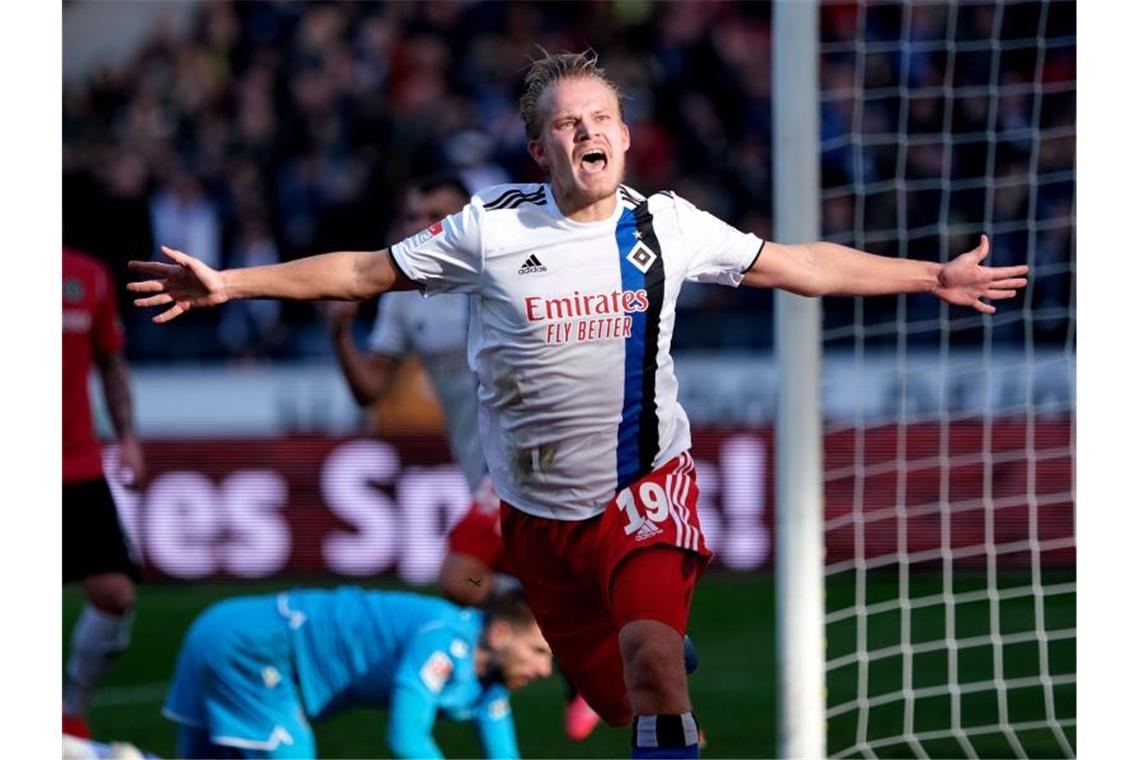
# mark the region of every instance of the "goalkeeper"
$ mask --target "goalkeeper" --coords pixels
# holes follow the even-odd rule
[[[442,758],[431,732],[438,711],[455,720],[475,722],[487,758],[519,758],[508,693],[551,673],[552,654],[520,590],[496,595],[483,612],[457,607],[443,600],[408,593],[371,591],[346,586],[335,590],[296,590],[275,595],[232,598],[210,607],[194,622],[185,637],[163,713],[178,724],[177,752],[182,757],[316,758],[315,738],[309,724],[359,705],[389,705],[387,746],[397,757]]]

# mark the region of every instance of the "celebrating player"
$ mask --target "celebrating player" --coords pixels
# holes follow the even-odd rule
[[[467,336],[472,310],[471,296],[457,293],[426,300],[413,291],[387,294],[382,301],[369,342],[369,352],[362,354],[354,343],[350,326],[357,312],[356,302],[336,302],[331,311],[330,329],[337,359],[356,401],[365,407],[391,394],[400,361],[411,351],[419,355],[430,377],[443,411],[450,449],[464,475],[473,496],[471,507],[448,534],[448,551],[441,564],[438,581],[443,595],[457,604],[474,607],[483,604],[495,588],[495,573],[511,573],[505,561],[499,519],[499,497],[488,474],[478,437],[477,380],[466,362]],[[395,237],[400,240],[462,209],[471,197],[460,178],[444,175],[413,182],[404,199]],[[565,732],[572,740],[583,741],[593,730],[600,718],[570,685],[564,721]]]
[[[212,606],[198,617],[185,637],[163,713],[178,724],[177,746],[179,757],[231,757],[316,758],[316,744],[309,722],[323,720],[357,705],[389,705],[388,748],[398,757],[423,758],[443,757],[431,734],[438,710],[459,721],[475,721],[487,758],[519,758],[508,693],[551,673],[552,655],[520,590],[495,596],[484,612],[457,607],[443,600],[408,593],[367,591],[350,586],[332,590],[297,590],[275,595],[233,598]]]
[[[118,317],[113,283],[105,267],[93,257],[64,248],[62,265],[63,285],[62,337],[63,431],[62,546],[64,583],[82,581],[87,601],[72,631],[71,650],[65,673],[63,701],[63,733],[84,737],[90,736],[85,717],[93,689],[129,644],[139,567],[119,520],[117,509],[104,474],[99,443],[93,426],[87,382],[93,361],[98,370],[105,400],[119,443],[120,476],[130,488],[139,486],[145,474],[143,451],[134,430],[128,367],[123,353],[124,337]]]
[[[1010,298],[1025,284],[1026,267],[985,268],[988,240],[946,264],[881,257],[830,243],[781,245],[743,233],[667,191],[645,197],[621,183],[631,135],[622,118],[620,93],[590,54],[558,54],[536,60],[528,70],[520,105],[532,157],[549,176],[549,183],[494,186],[481,191],[459,212],[380,252],[327,254],[274,266],[216,272],[186,253],[164,248],[173,263],[135,262],[133,268],[154,278],[130,285],[139,306],[164,306],[153,321],[166,322],[189,310],[238,298],[359,299],[392,289],[476,293],[469,358],[478,377],[483,450],[502,501],[501,520],[506,551],[562,668],[602,718],[614,726],[633,722],[634,757],[696,757],[699,737],[682,663],[682,645],[693,588],[710,555],[700,525],[688,420],[679,405],[670,349],[677,297],[684,280],[779,288],[807,296],[926,293],[988,314],[995,309],[984,300]]]

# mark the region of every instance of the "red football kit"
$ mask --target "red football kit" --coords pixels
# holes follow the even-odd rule
[[[581,521],[551,520],[530,515],[502,501],[501,514],[508,562],[526,570],[518,575],[539,625],[558,658],[559,666],[595,711],[610,725],[624,725],[632,716],[624,684],[618,633],[625,624],[639,619],[663,622],[684,635],[694,586],[712,556],[701,531],[697,508],[698,491],[692,457],[685,452],[619,492],[601,515]]]
[[[62,396],[63,480],[65,484],[97,479],[103,476],[100,448],[94,429],[88,390],[88,379],[94,356],[122,349],[124,342],[122,326],[119,319],[112,281],[105,267],[94,258],[65,248],[63,252],[62,273],[63,297],[62,326]]]

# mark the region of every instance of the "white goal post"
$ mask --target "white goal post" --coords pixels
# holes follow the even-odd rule
[[[776,606],[779,683],[779,716],[778,749],[783,758],[817,758],[826,754],[825,720],[822,495],[822,435],[819,389],[820,357],[820,302],[781,291],[775,297],[775,337],[778,371],[778,409],[776,425]],[[818,93],[818,8],[815,0],[779,0],[773,7],[773,69],[774,238],[785,243],[809,242],[819,238],[819,146]]]

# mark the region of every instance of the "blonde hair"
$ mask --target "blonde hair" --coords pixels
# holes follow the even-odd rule
[[[525,125],[526,137],[531,140],[539,139],[542,128],[542,121],[538,103],[541,96],[549,86],[564,79],[594,77],[609,87],[617,100],[620,112],[623,96],[619,87],[607,77],[604,69],[598,65],[598,55],[591,49],[578,53],[551,54],[541,49],[544,57],[532,61],[528,67],[525,75],[523,92],[519,99],[519,110]]]

